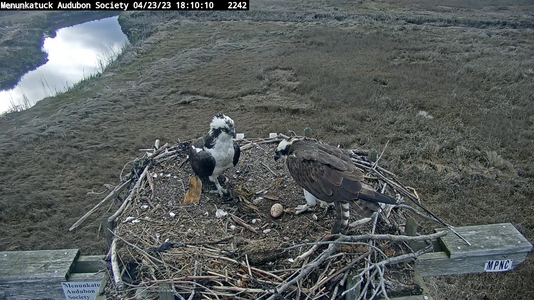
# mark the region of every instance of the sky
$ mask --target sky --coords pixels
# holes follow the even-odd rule
[[[23,95],[27,97],[32,105],[44,98],[63,91],[68,87],[97,72],[100,67],[100,62],[105,62],[115,54],[119,54],[122,47],[127,41],[127,37],[122,33],[116,16],[109,18],[93,21],[70,27],[62,28],[56,31],[56,38],[47,37],[44,42],[43,50],[48,53],[48,62],[36,69],[25,74],[14,89],[0,91],[0,114],[12,108],[12,103],[19,104],[23,102]]]

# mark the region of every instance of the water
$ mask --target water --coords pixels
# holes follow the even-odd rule
[[[25,101],[25,96],[30,105],[34,105],[37,101],[64,91],[83,79],[100,72],[103,67],[117,56],[128,41],[118,23],[118,16],[92,21],[70,27],[59,29],[54,38],[46,38],[43,45],[43,50],[48,53],[48,62],[36,69],[25,74],[14,89],[0,91],[0,114],[9,110],[15,105],[22,105]]]

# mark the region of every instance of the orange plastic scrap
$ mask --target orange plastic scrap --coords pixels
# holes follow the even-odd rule
[[[200,202],[200,199],[202,187],[202,183],[200,179],[196,176],[194,176],[189,179],[189,183],[190,187],[186,194],[184,198],[184,204],[188,204],[193,203],[195,204]]]

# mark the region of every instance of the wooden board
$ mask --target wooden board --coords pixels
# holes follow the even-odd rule
[[[79,255],[79,249],[67,249],[63,250],[20,251],[0,252],[0,292],[4,292],[7,299],[62,299],[64,298],[61,282],[66,281],[70,273],[72,267]]]
[[[485,264],[491,260],[496,260],[513,259],[513,264],[512,269],[525,261],[526,257],[526,252],[503,255],[477,256],[472,257],[456,258],[450,258],[446,252],[436,252],[422,255],[418,259],[416,263],[416,267],[422,277],[449,275],[469,274],[476,273],[481,273],[485,272]]]
[[[486,272],[486,264],[490,261],[500,261],[511,260],[512,264],[510,270],[525,261],[527,255],[532,249],[532,245],[511,223],[495,224],[475,226],[458,227],[454,229],[471,243],[471,245],[466,244],[464,241],[451,232],[440,239],[440,243],[444,251],[429,253],[420,256],[417,261],[416,267],[422,277],[476,273]],[[436,229],[436,231],[449,230],[447,229]]]
[[[455,230],[471,243],[471,247],[461,239],[450,231],[445,237],[441,238],[445,251],[449,254],[449,257],[454,259],[477,256],[483,256],[518,253],[526,253],[532,250],[532,244],[510,223],[503,223],[499,224],[494,224],[474,226],[468,226],[455,228]],[[441,231],[449,229],[436,229],[436,231]]]

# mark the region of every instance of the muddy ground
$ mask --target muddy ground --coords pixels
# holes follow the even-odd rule
[[[301,131],[306,127],[312,128],[314,136],[341,147],[385,150],[382,165],[400,176],[404,183],[416,188],[424,203],[443,219],[456,226],[511,222],[530,240],[534,241],[533,168],[534,130],[534,7],[527,1],[493,1],[491,6],[480,6],[477,1],[397,1],[294,1],[254,1],[250,12],[125,12],[118,18],[132,44],[101,76],[81,83],[67,93],[40,101],[32,109],[0,117],[0,251],[78,248],[85,254],[104,254],[107,247],[98,226],[107,209],[103,208],[74,232],[66,230],[103,198],[107,191],[104,184],[117,185],[123,166],[143,154],[138,149],[151,147],[156,139],[171,143],[192,138],[205,130],[214,113],[225,112],[236,121],[237,130],[249,137],[265,137],[271,132]],[[437,299],[531,299],[534,262],[530,254],[526,262],[513,271],[502,274],[482,274],[426,279]]]

